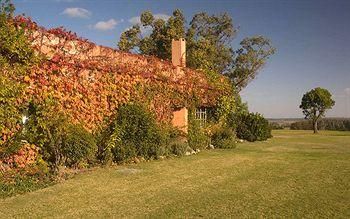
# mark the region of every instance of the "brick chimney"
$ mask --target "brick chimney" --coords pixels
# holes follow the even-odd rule
[[[186,67],[186,43],[185,39],[181,38],[178,40],[172,40],[172,63],[175,68],[176,66],[176,71],[175,69],[176,74],[175,78],[184,76],[184,70],[183,72],[182,68]],[[188,111],[186,107],[183,108],[179,109],[178,109],[173,112],[173,117],[172,122],[173,126],[178,128],[186,133],[188,132]]]
[[[173,66],[178,67],[186,67],[186,42],[184,38],[180,38],[179,40],[172,40],[172,62]]]

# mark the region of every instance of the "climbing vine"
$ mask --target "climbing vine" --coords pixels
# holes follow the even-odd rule
[[[54,111],[65,113],[73,123],[81,123],[86,129],[93,131],[107,118],[113,115],[117,107],[130,101],[136,100],[148,103],[150,109],[155,112],[158,120],[164,122],[170,122],[173,108],[188,106],[194,100],[200,100],[200,105],[214,105],[221,96],[230,92],[228,81],[221,77],[220,87],[208,80],[205,73],[184,68],[182,74],[177,74],[171,63],[152,57],[131,54],[96,45],[78,37],[74,33],[67,31],[63,28],[47,29],[39,26],[28,18],[19,16],[14,19],[18,26],[24,28],[34,50],[41,59],[40,64],[33,66],[24,77],[16,78],[26,84],[22,102],[31,101],[38,104],[48,98],[54,99],[56,104]]]
[[[25,34],[21,25],[17,25],[11,18],[14,10],[13,4],[7,4],[1,2],[0,7],[0,152],[2,152],[2,145],[6,143],[20,128],[21,114],[21,106],[23,103],[23,93],[26,87],[25,83],[22,82],[26,74],[31,67],[31,66],[35,64],[37,59],[32,48],[30,47],[29,42]]]

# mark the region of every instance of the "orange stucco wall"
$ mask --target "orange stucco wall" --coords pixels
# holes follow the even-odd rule
[[[187,108],[183,108],[179,110],[173,112],[173,116],[172,123],[173,126],[178,128],[186,133],[187,133],[188,127],[188,112]]]

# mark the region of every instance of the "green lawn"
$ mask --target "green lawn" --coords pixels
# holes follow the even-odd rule
[[[70,218],[75,217],[91,217],[95,218],[108,217],[155,217],[159,218],[174,217],[265,217],[350,218],[350,132],[322,132],[318,135],[314,135],[309,131],[283,131],[274,131],[274,137],[266,142],[247,143],[239,144],[236,150],[218,150],[206,151],[194,156],[142,163],[137,165],[121,166],[113,168],[99,169],[84,173],[62,183],[30,193],[0,200],[0,218],[25,217],[33,217],[37,218],[58,217]]]

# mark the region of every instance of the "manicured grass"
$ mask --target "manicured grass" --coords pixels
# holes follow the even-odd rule
[[[282,131],[273,132],[275,137],[266,142],[246,143],[240,144],[235,150],[220,150],[206,151],[194,156],[142,163],[142,164],[94,170],[77,176],[60,184],[30,193],[0,200],[0,218],[25,217],[43,218],[52,217],[91,217],[95,218],[108,217],[155,217],[159,218],[174,217],[214,217],[218,218],[237,217],[289,217],[298,218],[302,217],[311,218],[350,218],[350,132],[322,132],[318,135],[314,135],[309,131]]]

